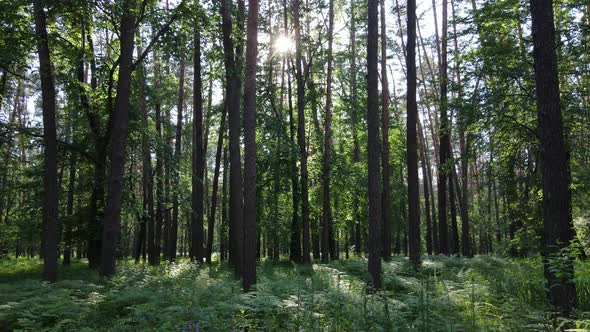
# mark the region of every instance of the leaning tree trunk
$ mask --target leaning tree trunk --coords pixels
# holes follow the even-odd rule
[[[552,261],[561,254],[560,250],[568,246],[574,235],[571,211],[571,193],[569,187],[569,182],[566,145],[564,141],[556,51],[555,34],[552,1],[548,0],[530,0],[532,17],[533,51],[535,71],[538,123],[541,146],[543,191],[544,249],[545,276],[547,280],[548,297],[552,305],[567,315],[576,302],[576,290],[573,280],[574,268],[571,260],[566,261],[565,265],[561,267],[559,272],[555,271]]]
[[[37,36],[37,49],[39,58],[42,92],[44,147],[44,191],[43,222],[44,226],[43,237],[44,241],[43,256],[44,261],[43,276],[45,280],[52,282],[57,280],[58,240],[58,204],[57,147],[55,87],[49,48],[46,18],[44,10],[45,4],[43,0],[34,0],[35,32]]]

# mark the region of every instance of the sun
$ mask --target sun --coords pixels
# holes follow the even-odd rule
[[[282,35],[275,40],[274,44],[274,48],[277,53],[286,54],[291,53],[295,49],[295,45],[293,41],[290,37]]]

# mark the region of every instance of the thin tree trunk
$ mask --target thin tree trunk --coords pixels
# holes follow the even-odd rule
[[[368,13],[367,58],[368,72],[367,76],[368,84],[367,107],[368,141],[368,179],[369,185],[368,189],[369,195],[369,255],[368,268],[370,276],[369,284],[373,289],[381,289],[381,229],[382,217],[381,210],[382,204],[381,197],[379,157],[379,123],[378,90],[377,45],[378,35],[378,10],[379,0],[368,0]]]
[[[185,65],[185,58],[181,53],[180,58],[178,99],[177,108],[177,117],[175,141],[174,156],[172,170],[173,170],[172,179],[173,184],[172,211],[172,222],[169,228],[168,237],[168,259],[173,262],[176,260],[177,249],[178,233],[179,207],[179,192],[181,149],[182,130],[184,98],[184,87]]]
[[[212,200],[209,218],[208,219],[206,254],[207,262],[211,264],[211,259],[213,247],[214,225],[216,215],[217,201],[219,182],[219,178],[221,162],[221,157],[223,146],[223,139],[226,129],[225,125],[226,119],[226,108],[223,108],[219,129],[218,140],[215,157],[215,165],[213,181],[212,194]],[[220,243],[222,240],[220,236]]]
[[[146,102],[145,87],[145,73],[144,66],[140,64],[139,69],[140,88],[139,89],[139,106],[142,117],[142,125],[144,129],[142,132],[142,159],[144,195],[143,199],[144,201],[145,221],[147,224],[147,250],[149,262],[150,265],[156,265],[158,260],[156,256],[154,240],[155,236],[154,213],[154,207],[153,184],[150,140],[147,129],[149,128],[148,115],[148,111]],[[142,47],[138,46],[137,50],[139,55],[143,53]]]
[[[390,159],[389,142],[389,100],[387,70],[387,43],[386,30],[385,7],[385,0],[380,0],[380,7],[381,33],[381,73],[382,93],[381,97],[382,107],[381,121],[382,131],[382,156],[381,160],[382,166],[382,179],[383,183],[382,200],[383,236],[383,240],[382,257],[386,260],[391,259],[391,228],[390,191],[390,178],[389,163]]]
[[[442,44],[440,70],[441,81],[440,86],[441,93],[440,94],[441,101],[440,110],[440,118],[439,141],[440,145],[439,152],[438,192],[439,236],[439,247],[441,254],[450,255],[450,250],[448,240],[447,207],[447,183],[449,171],[449,140],[449,126],[447,114],[447,83],[448,79],[447,66],[447,6],[448,0],[443,0],[442,11],[443,20],[442,21]]]
[[[199,23],[195,23],[194,32],[194,60],[193,95],[193,125],[192,148],[192,191],[191,246],[190,259],[202,263],[205,255],[204,250],[204,232],[203,228],[204,218],[204,212],[203,208],[204,198],[204,180],[205,158],[203,136],[203,108],[202,91],[201,68],[201,28]],[[212,242],[213,226],[214,219],[210,218],[211,228],[210,233]],[[207,262],[210,262],[210,252],[207,252]],[[217,176],[219,172],[217,162],[216,172]],[[221,153],[218,147],[218,155]]]
[[[299,147],[300,158],[302,211],[302,228],[303,232],[302,239],[302,263],[310,263],[310,228],[309,217],[310,211],[309,204],[308,181],[307,156],[305,125],[305,90],[302,67],[302,47],[300,19],[300,0],[294,0],[293,9],[296,50],[296,71],[297,93],[297,104],[298,122],[297,139]]]
[[[334,17],[334,0],[330,0],[329,3],[328,45],[327,64],[326,103],[324,126],[324,147],[322,171],[323,179],[323,203],[322,226],[321,257],[323,263],[328,263],[330,254],[334,260],[334,253],[330,247],[330,232],[332,217],[330,202],[330,157],[332,146],[332,130],[331,125],[332,109],[332,96],[333,54],[333,39]]]
[[[407,29],[408,33],[407,44],[407,139],[407,158],[408,180],[408,202],[409,256],[411,262],[417,266],[420,262],[421,251],[420,220],[420,207],[419,190],[417,146],[417,127],[418,115],[416,97],[416,66],[415,62],[416,48],[416,5],[415,0],[408,0],[408,14]]]

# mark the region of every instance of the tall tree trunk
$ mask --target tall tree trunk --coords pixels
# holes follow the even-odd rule
[[[351,16],[350,27],[350,39],[351,51],[350,55],[351,95],[351,111],[351,121],[353,141],[353,163],[360,163],[360,145],[357,128],[358,126],[357,99],[357,89],[356,44],[355,0],[351,0],[350,5]],[[358,194],[359,193],[353,192],[353,209],[354,217],[351,231],[355,249],[355,255],[360,256],[362,247],[361,232],[361,215]]]
[[[385,7],[385,0],[380,0],[380,7],[381,33],[381,73],[382,93],[381,97],[382,109],[381,121],[382,131],[382,156],[381,160],[382,166],[382,179],[383,183],[382,200],[383,236],[383,240],[382,257],[386,260],[391,259],[391,228],[390,191],[390,182],[389,159],[390,154],[389,147],[389,100],[387,70],[387,43],[386,30]]]
[[[530,0],[530,6],[532,17],[533,51],[535,70],[538,122],[541,145],[543,192],[544,248],[545,275],[547,282],[548,297],[551,304],[567,315],[576,303],[576,289],[573,281],[574,267],[572,261],[568,260],[562,268],[559,276],[552,266],[551,260],[560,255],[560,249],[568,246],[574,235],[571,211],[571,193],[569,187],[569,180],[567,160],[567,152],[564,138],[560,100],[560,90],[559,86],[552,0]]]
[[[49,48],[46,18],[44,9],[45,5],[43,0],[34,0],[35,32],[37,36],[37,49],[39,57],[41,83],[42,87],[42,98],[44,146],[44,195],[43,218],[43,239],[44,245],[42,249],[44,262],[43,269],[43,276],[45,280],[52,282],[56,281],[57,277],[58,243],[58,207],[57,144],[55,87]]]
[[[109,189],[103,227],[101,255],[101,273],[106,276],[111,276],[115,273],[116,257],[116,250],[120,234],[120,217],[125,167],[125,149],[127,141],[129,118],[129,104],[131,85],[131,78],[134,42],[135,21],[134,10],[135,0],[124,0],[123,5],[123,13],[121,18],[120,41],[120,57],[116,105],[112,120],[111,137],[110,145],[111,149],[111,162],[109,182]]]
[[[159,264],[162,250],[161,244],[162,236],[162,230],[164,215],[165,204],[164,187],[164,150],[162,146],[163,144],[162,122],[161,105],[158,98],[155,105],[156,129],[158,139],[158,143],[156,149],[156,176],[157,180],[156,189],[156,198],[157,202],[156,207],[156,213],[154,241],[154,252],[155,264]],[[157,52],[154,52],[154,67],[155,83],[156,91],[159,91],[160,85],[160,60]]]
[[[382,221],[381,216],[381,189],[380,185],[379,142],[379,119],[378,96],[378,70],[377,66],[378,50],[377,42],[378,38],[378,10],[379,0],[368,0],[367,66],[368,72],[367,78],[368,82],[367,109],[368,139],[368,176],[369,210],[369,238],[368,247],[369,255],[368,268],[370,276],[369,284],[373,289],[381,289],[381,225]]]
[[[442,254],[449,255],[450,251],[448,240],[447,207],[447,181],[450,173],[449,170],[450,166],[448,161],[449,157],[449,148],[450,143],[449,132],[449,126],[447,114],[448,101],[447,96],[447,84],[448,80],[447,65],[447,12],[448,0],[442,0],[442,42],[440,64],[440,74],[441,78],[440,89],[440,96],[441,100],[440,111],[439,145],[440,143],[439,154],[438,190],[439,238],[439,249]]]
[[[177,118],[175,140],[172,181],[173,182],[172,213],[172,222],[169,228],[169,232],[168,236],[169,240],[168,247],[168,257],[171,262],[176,261],[178,234],[179,206],[179,190],[180,172],[181,150],[182,128],[183,117],[184,91],[185,63],[185,59],[182,53],[180,57],[178,101],[177,106]]]
[[[258,19],[258,13],[259,9],[258,0],[249,0],[248,18],[247,25],[246,58],[244,89],[244,195],[243,250],[243,287],[244,291],[249,291],[252,285],[256,283],[257,231],[256,190],[256,77],[257,53]]]
[[[154,200],[153,189],[152,164],[151,157],[150,140],[148,132],[149,125],[148,114],[145,91],[145,73],[144,66],[140,64],[139,69],[140,88],[139,86],[139,106],[142,117],[142,125],[144,129],[142,132],[142,164],[144,195],[143,197],[145,214],[144,219],[147,224],[147,248],[148,260],[150,265],[156,265],[158,260],[156,256],[155,245],[154,241],[155,237],[154,212]],[[142,46],[137,47],[138,55],[143,53]]]
[[[334,0],[329,0],[329,7],[328,44],[327,74],[325,115],[324,124],[324,148],[322,174],[323,176],[323,204],[322,225],[321,258],[323,263],[329,262],[329,253],[334,260],[334,252],[330,250],[330,232],[332,217],[330,202],[330,156],[332,145],[332,130],[331,125],[332,109],[332,96],[333,54],[333,39],[334,17]]]
[[[305,90],[302,66],[302,45],[300,19],[300,5],[301,0],[295,0],[293,8],[296,50],[296,71],[297,93],[297,104],[298,122],[297,139],[299,147],[301,174],[302,221],[302,263],[310,263],[310,228],[309,217],[310,211],[309,204],[308,181],[307,156],[305,124]]]
[[[408,14],[407,29],[408,33],[407,44],[407,136],[407,158],[408,180],[408,210],[409,248],[409,257],[411,262],[416,265],[420,264],[421,248],[420,223],[420,208],[419,189],[417,148],[417,127],[418,115],[416,97],[416,66],[415,62],[416,48],[416,5],[415,0],[408,0]]]
[[[194,60],[193,95],[193,125],[192,148],[192,193],[191,246],[190,259],[202,263],[205,255],[204,250],[204,231],[203,227],[204,219],[204,211],[203,207],[204,199],[204,181],[205,159],[203,136],[203,108],[202,91],[201,68],[201,25],[196,21],[194,29]],[[214,220],[210,218],[211,228],[210,233],[212,242],[213,224]],[[210,262],[210,253],[207,251],[207,261]],[[216,165],[216,173],[218,176],[219,171]],[[218,155],[220,155],[220,147],[218,147]],[[222,130],[219,135],[223,135]]]
[[[243,203],[242,180],[240,150],[240,107],[241,75],[240,60],[241,56],[237,50],[234,56],[234,43],[232,35],[232,25],[230,5],[229,0],[221,0],[221,8],[224,58],[226,77],[226,102],[228,105],[230,176],[230,206],[229,210],[230,228],[229,232],[230,256],[230,263],[232,263],[238,276],[242,276],[242,260],[241,256],[243,245]]]

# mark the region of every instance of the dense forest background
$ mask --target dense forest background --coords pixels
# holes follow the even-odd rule
[[[468,258],[483,255],[535,261],[544,271],[547,300],[564,317],[587,299],[586,288],[575,287],[574,266],[585,259],[590,243],[590,6],[586,0],[477,1],[321,0],[218,1],[138,0],[0,0],[0,260],[11,262],[20,257],[43,258],[43,279],[59,281],[58,265],[82,264],[108,278],[127,271],[129,258],[155,266],[188,260],[209,265],[228,262],[245,291],[256,289],[258,265],[287,259],[302,266],[339,260],[363,261],[369,271],[365,278],[371,290],[388,289],[388,262],[408,255],[415,276],[429,269],[429,257],[440,255]]]

